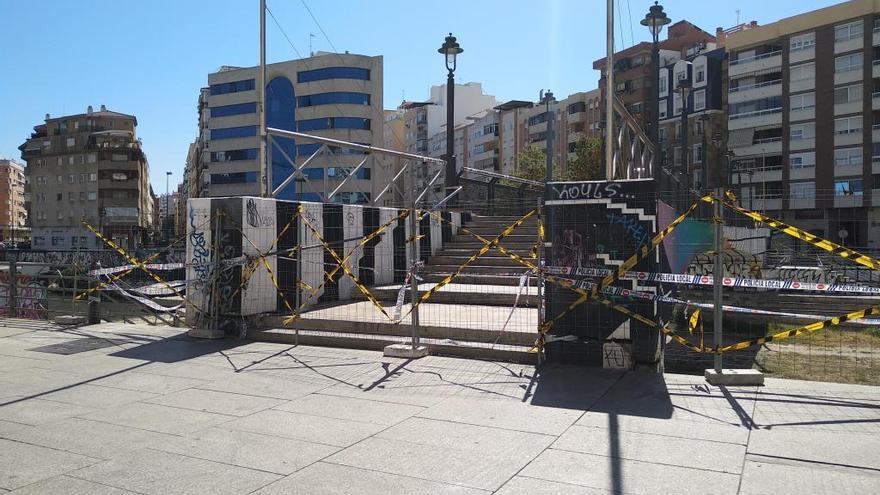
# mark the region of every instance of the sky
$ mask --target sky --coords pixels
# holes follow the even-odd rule
[[[4,19],[0,63],[0,157],[20,159],[19,147],[48,112],[53,116],[83,113],[88,105],[136,115],[155,193],[165,193],[165,171],[172,171],[172,185],[181,180],[188,146],[198,135],[197,97],[209,74],[223,65],[252,66],[259,63],[259,0],[0,0],[0,19]],[[458,57],[457,82],[482,82],[484,91],[500,100],[537,100],[540,89],[551,89],[558,98],[597,87],[598,76],[591,63],[605,54],[605,2],[600,0],[507,0],[422,2],[410,0],[267,0],[268,7],[290,40],[267,15],[267,62],[290,60],[313,49],[384,56],[384,107],[393,109],[403,99],[427,99],[430,86],[446,82],[443,57],[436,52],[447,34],[452,31],[465,51]],[[684,18],[709,32],[754,20],[763,24],[839,2],[827,0],[710,2],[705,0],[668,0],[661,3],[673,23]],[[652,2],[641,0],[616,0],[616,48],[624,48],[649,39],[648,30],[639,24]]]

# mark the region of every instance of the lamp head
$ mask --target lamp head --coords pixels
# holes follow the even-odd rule
[[[455,71],[457,55],[463,52],[463,50],[457,42],[455,37],[450,32],[443,44],[438,50],[438,52],[444,55],[447,69],[451,72]]]

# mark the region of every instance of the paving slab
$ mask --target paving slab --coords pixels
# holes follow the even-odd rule
[[[4,439],[0,439],[0,488],[11,490],[25,486],[35,482],[82,468],[100,462],[100,460],[80,455]]]
[[[419,417],[469,424],[551,435],[560,435],[582,415],[582,411],[570,409],[533,406],[523,402],[502,400],[491,400],[454,396],[419,413]]]
[[[63,403],[35,398],[25,398],[12,403],[8,403],[0,407],[0,420],[8,421],[30,425],[36,425],[49,423],[62,420],[69,417],[87,414],[96,411],[96,409],[72,404]]]
[[[285,475],[290,474],[338,451],[337,447],[291,439],[218,427],[200,431],[184,437],[175,437],[154,449],[227,464]]]
[[[185,409],[210,412],[242,417],[282,404],[283,400],[261,397],[257,397],[233,393],[196,389],[187,389],[145,401],[150,403]]]
[[[517,475],[502,486],[499,490],[494,493],[497,495],[520,495],[524,494],[533,495],[609,495],[613,493],[607,490],[533,478]]]
[[[299,398],[329,386],[330,382],[312,383],[264,375],[254,372],[241,373],[229,374],[221,379],[203,383],[198,385],[199,389],[255,396],[289,400]]]
[[[311,415],[390,426],[424,411],[423,407],[408,405],[374,401],[363,398],[355,398],[327,395],[316,393],[298,399],[286,402],[275,407],[278,410]]]
[[[180,390],[197,386],[203,384],[205,380],[159,375],[146,373],[132,372],[115,375],[97,380],[90,383],[94,385],[140,391],[158,394],[165,394]]]
[[[78,418],[69,418],[59,422],[32,427],[23,427],[9,423],[0,423],[0,436],[19,441],[106,460],[142,448],[162,445],[173,439],[172,435]]]
[[[748,446],[748,453],[786,460],[810,461],[873,469],[880,471],[880,455],[877,455],[877,449],[880,444],[880,435],[851,434],[836,432],[775,429],[767,430],[761,429],[752,432]]]
[[[338,447],[346,447],[362,440],[382,430],[385,426],[368,423],[275,410],[265,410],[246,417],[237,419],[226,424],[225,428],[300,440]]]
[[[626,493],[655,495],[659,493],[692,494],[712,493],[714,495],[736,494],[740,477],[735,474],[722,473],[682,467],[666,465],[551,449],[547,449],[523,470],[520,475],[546,480]]]
[[[319,462],[260,490],[254,495],[280,495],[297,494],[320,495],[408,495],[417,493],[447,495],[469,495],[488,494],[489,492],[411,477],[380,472],[348,466]],[[332,484],[327,482],[333,480]]]
[[[580,426],[574,426],[569,429],[553,443],[552,448],[557,449],[653,463],[664,464],[729,473],[740,474],[746,450],[745,445],[739,445],[656,435],[645,433],[622,432],[615,428],[604,429]]]
[[[731,443],[743,445],[747,443],[750,429],[741,425],[732,425],[721,422],[694,421],[693,419],[678,419],[679,415],[673,413],[672,419],[621,415],[605,412],[596,412],[588,411],[575,424],[579,426],[607,429],[612,422],[616,423],[616,428],[622,432],[645,433],[679,438]]]
[[[745,464],[740,491],[740,495],[823,494],[837,493],[844,494],[867,494],[880,492],[880,472],[864,470],[858,472],[851,470],[841,470],[826,466],[808,465],[790,465],[747,460]]]
[[[249,493],[279,479],[279,475],[174,454],[146,449],[76,471],[71,476],[90,481],[146,494],[164,495],[169,493],[202,495],[210,493],[219,495]]]
[[[42,495],[53,494],[76,495],[124,495],[136,493],[64,475],[36,482],[11,492],[15,495]]]
[[[189,433],[230,421],[234,417],[214,413],[170,407],[156,404],[140,403],[131,403],[99,411],[83,417],[87,419],[163,433],[179,435]]]
[[[157,394],[146,392],[111,388],[87,384],[83,384],[41,396],[42,399],[98,409],[102,409],[117,406],[123,404],[145,400],[157,397]]]
[[[400,424],[329,457],[328,462],[406,476],[412,476],[444,483],[455,484],[486,490],[495,490],[521,469],[552,441],[553,437],[507,430],[416,418],[412,418]]]

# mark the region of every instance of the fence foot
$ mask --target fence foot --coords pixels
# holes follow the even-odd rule
[[[742,386],[756,386],[764,384],[764,375],[761,371],[753,369],[723,369],[720,374],[713,369],[705,369],[705,376],[706,380],[710,385],[717,386],[725,385]]]
[[[384,356],[389,357],[413,359],[424,357],[428,355],[428,350],[426,346],[420,346],[414,347],[409,344],[395,344],[384,347]]]

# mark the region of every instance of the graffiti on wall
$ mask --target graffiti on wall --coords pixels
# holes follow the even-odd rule
[[[73,250],[57,251],[29,250],[20,250],[6,252],[7,260],[14,260],[18,262],[24,262],[41,263],[56,266],[69,266],[73,265],[88,266],[98,263],[105,267],[119,266],[129,264],[128,260],[118,253],[110,250],[92,251]],[[174,249],[158,249],[147,248],[135,250],[131,254],[138,259],[145,259],[158,252],[162,253],[152,262],[161,263],[183,263],[186,257],[184,248]]]
[[[48,302],[46,286],[43,282],[36,278],[25,275],[16,275],[15,280],[15,295],[16,317],[20,318],[44,320],[48,318]],[[0,315],[6,316],[10,314],[10,304],[12,297],[12,291],[9,273],[0,273]]]

